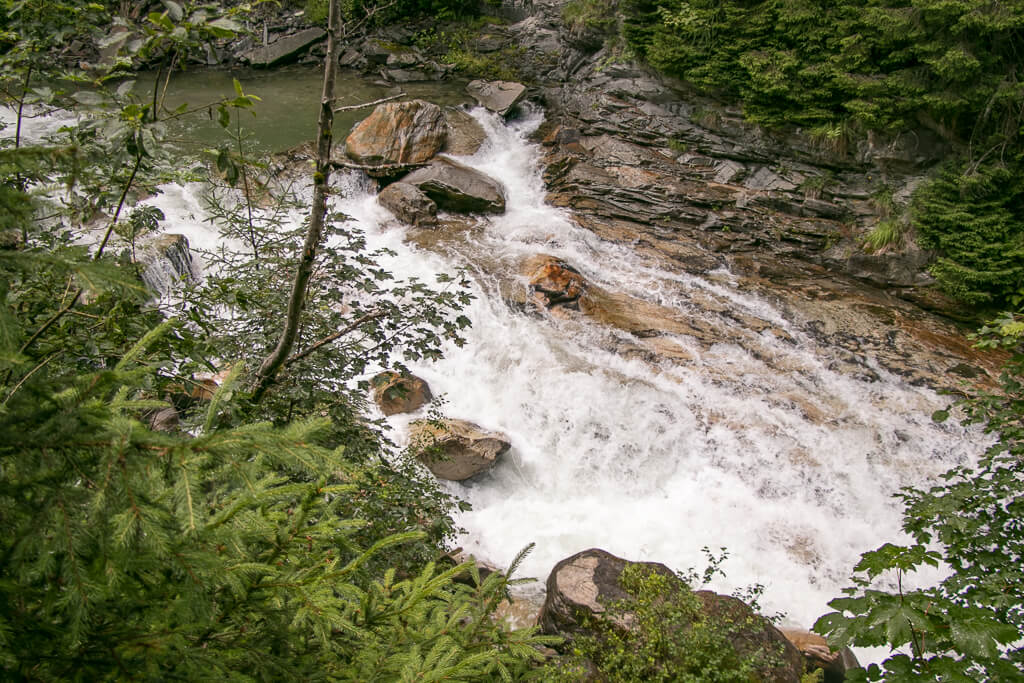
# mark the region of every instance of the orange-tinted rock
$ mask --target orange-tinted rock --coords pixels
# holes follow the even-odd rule
[[[840,683],[845,680],[847,671],[860,666],[855,656],[848,647],[838,651],[831,650],[826,640],[821,636],[802,629],[782,628],[781,632],[801,653],[805,660],[807,671],[811,673],[820,668],[824,671],[824,683]]]
[[[528,278],[531,298],[539,305],[549,309],[556,306],[563,306],[577,309],[579,298],[587,291],[587,285],[582,275],[570,265],[552,256],[541,255],[528,260],[524,269]]]
[[[404,376],[394,372],[384,372],[375,376],[371,381],[374,388],[374,400],[385,416],[416,411],[432,399],[432,394],[426,382],[420,378],[409,375]]]
[[[447,126],[442,110],[436,105],[420,100],[413,100],[405,102],[392,102],[378,105],[370,116],[357,124],[346,139],[346,155],[358,162],[372,165],[387,164],[413,164],[427,161],[440,151],[446,142]]]

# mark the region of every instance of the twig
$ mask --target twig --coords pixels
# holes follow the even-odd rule
[[[327,162],[333,168],[342,168],[367,171],[399,171],[409,169],[419,168],[427,166],[428,162],[383,164],[375,165],[361,164],[334,159],[332,159]]]
[[[30,377],[48,363],[54,358],[62,352],[59,350],[52,353],[37,365],[23,377],[18,382],[12,389],[4,400],[2,405],[6,405],[10,399]]]
[[[390,101],[402,98],[407,96],[405,92],[395,95],[383,98],[370,102],[352,105],[348,105],[336,108],[332,111],[336,113],[348,111],[352,111],[373,106]]]
[[[342,329],[323,338],[313,344],[305,350],[290,357],[284,363],[285,366],[303,359],[318,349],[344,336],[364,323],[383,317],[384,311],[377,311],[377,312],[365,314]]]

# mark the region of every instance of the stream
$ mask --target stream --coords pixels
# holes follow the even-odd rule
[[[953,465],[975,458],[982,438],[951,421],[935,425],[929,416],[949,400],[896,376],[864,356],[864,375],[840,371],[839,350],[829,347],[776,304],[739,289],[729,271],[717,270],[703,278],[674,272],[575,225],[567,210],[546,205],[539,148],[527,138],[542,122],[543,112],[530,109],[509,124],[479,108],[470,112],[489,132],[480,152],[459,160],[501,181],[508,201],[505,215],[473,219],[471,227],[437,240],[422,239],[376,203],[374,185],[358,172],[336,176],[339,210],[355,218],[372,248],[387,247],[397,254],[383,267],[433,283],[436,274],[465,267],[473,276],[474,301],[466,313],[473,322],[465,348],[449,347],[443,360],[411,366],[444,401],[443,413],[506,433],[514,446],[493,470],[469,482],[446,485],[473,506],[456,520],[467,530],[458,544],[488,563],[505,567],[526,544],[537,543],[518,573],[541,580],[521,589],[535,601],[554,563],[585,548],[599,547],[626,558],[661,562],[676,569],[705,567],[703,548],[727,549],[726,574],[710,586],[721,592],[762,583],[764,613],[785,613],[783,623],[809,628],[838,596],[861,552],[900,538],[900,504],[891,497],[901,486],[925,484]],[[509,305],[509,292],[527,290],[520,263],[538,253],[564,259],[600,288],[675,311],[713,331],[713,343],[681,333],[659,337],[659,354],[650,353],[653,342],[583,317],[555,317],[527,306]],[[252,122],[263,150],[286,148],[313,136],[315,113],[304,119],[281,91],[300,95],[305,111],[314,111],[319,83],[297,68],[266,73],[244,87],[275,106],[258,105]],[[220,238],[202,214],[201,185],[169,186],[148,201],[165,212],[164,232],[185,234],[194,249],[212,249]],[[416,414],[387,418],[401,444]],[[442,105],[466,101],[460,86],[437,96],[417,93]],[[356,82],[344,81],[353,99],[383,96],[386,87],[358,91]],[[183,131],[204,145],[206,131]],[[182,97],[197,101],[205,94],[190,92]]]

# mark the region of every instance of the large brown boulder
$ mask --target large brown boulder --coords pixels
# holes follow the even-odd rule
[[[442,110],[436,105],[420,100],[379,104],[368,117],[354,126],[345,143],[347,156],[360,163],[370,165],[393,164],[417,164],[427,161],[440,151],[446,142],[447,129]]]
[[[432,394],[426,382],[418,377],[389,371],[378,374],[372,378],[373,396],[375,402],[385,416],[416,411],[432,399]]]
[[[439,157],[425,167],[412,172],[403,178],[403,182],[417,186],[441,208],[458,213],[504,213],[506,202],[503,189],[497,181],[482,173],[445,157]]]
[[[540,623],[544,633],[566,637],[570,642],[574,636],[597,634],[591,624],[604,620],[621,633],[638,630],[636,614],[628,609],[633,597],[621,586],[620,577],[627,566],[634,564],[600,549],[589,549],[558,562],[548,577],[546,599],[540,615]],[[763,655],[763,663],[752,679],[769,683],[800,683],[804,668],[803,659],[799,651],[768,621],[740,600],[708,591],[698,591],[693,594],[699,602],[692,624],[702,623],[707,628],[720,628],[740,658]],[[665,565],[645,562],[640,564],[651,572],[662,575],[671,588],[658,598],[669,600],[689,592],[688,586]],[[667,661],[662,665],[670,669],[674,663]],[[600,662],[596,673],[600,679]],[[610,609],[613,603],[619,603],[614,609]]]
[[[512,110],[523,98],[526,92],[525,86],[516,82],[473,80],[467,86],[467,90],[478,102],[482,106],[503,116],[509,114]]]
[[[436,477],[453,481],[462,481],[489,469],[495,465],[499,457],[511,447],[507,437],[500,433],[484,431],[477,425],[461,420],[450,419],[441,421],[418,421],[413,423],[411,439],[420,459]]]
[[[378,202],[393,213],[397,218],[405,223],[419,227],[432,226],[436,224],[437,205],[419,188],[404,182],[395,182],[384,188],[378,195]]]

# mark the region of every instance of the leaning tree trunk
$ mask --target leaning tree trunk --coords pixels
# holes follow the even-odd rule
[[[308,282],[312,273],[317,252],[322,242],[327,206],[328,186],[331,168],[330,160],[333,140],[334,94],[337,65],[337,37],[339,17],[338,0],[330,0],[327,36],[327,52],[325,60],[322,95],[318,123],[318,131],[314,178],[314,188],[310,220],[299,264],[293,282],[284,326],[276,347],[263,361],[253,382],[253,399],[258,401],[272,383],[288,357],[298,334],[300,316],[304,307]]]

